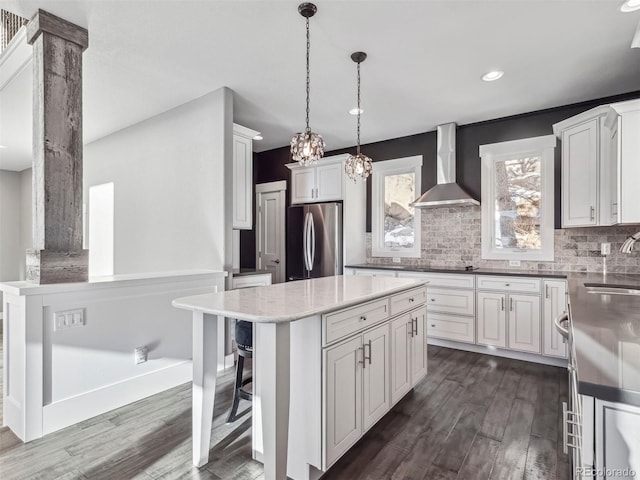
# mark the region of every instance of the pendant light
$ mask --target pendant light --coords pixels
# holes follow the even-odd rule
[[[358,64],[357,65],[357,146],[356,155],[349,155],[345,164],[345,173],[355,182],[358,177],[365,179],[372,173],[372,159],[361,153],[360,140],[360,121],[362,110],[360,107],[360,89],[361,85],[360,70],[360,64],[366,59],[367,54],[363,52],[356,52],[351,55],[351,59]]]
[[[324,155],[325,143],[321,135],[311,131],[309,124],[310,100],[310,66],[309,68],[310,45],[309,18],[313,16],[317,11],[317,7],[312,3],[301,3],[298,8],[299,13],[306,19],[306,128],[304,132],[297,133],[291,140],[291,149],[292,159],[299,162],[302,166],[307,166],[314,163]]]

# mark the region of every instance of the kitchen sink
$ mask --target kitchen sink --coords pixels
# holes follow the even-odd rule
[[[610,295],[630,295],[628,296],[640,295],[640,289],[634,286],[599,284],[585,283],[584,285],[589,293],[603,294]]]

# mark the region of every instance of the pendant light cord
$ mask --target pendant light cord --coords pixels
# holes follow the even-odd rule
[[[361,151],[360,144],[360,122],[361,118],[360,99],[360,87],[361,83],[360,70],[360,61],[357,64],[357,121],[357,155],[360,155]]]
[[[306,21],[306,133],[311,131],[309,124],[310,108],[310,36],[309,19],[307,16]]]

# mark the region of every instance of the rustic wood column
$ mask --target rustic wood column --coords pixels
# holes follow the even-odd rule
[[[88,34],[87,30],[40,9],[30,21],[27,27],[27,40],[33,47],[34,90],[33,109],[33,250],[27,250],[27,281],[44,284],[88,281],[88,250],[82,250],[83,232],[82,228],[83,220],[82,189],[83,179],[82,93],[82,54],[88,45]]]

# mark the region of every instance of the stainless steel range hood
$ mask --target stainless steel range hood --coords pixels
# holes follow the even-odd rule
[[[447,206],[479,205],[481,203],[476,200],[460,186],[456,182],[456,126],[455,122],[437,126],[437,185],[430,189],[419,197],[412,205],[417,208],[433,208]]]

